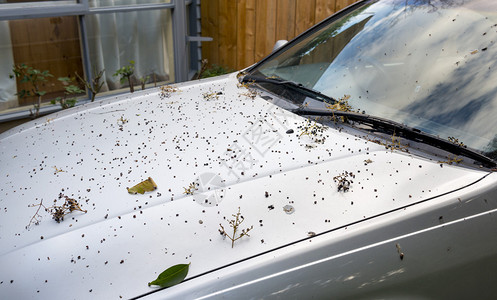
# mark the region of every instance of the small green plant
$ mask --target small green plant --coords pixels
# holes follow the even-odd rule
[[[209,68],[206,68],[205,70],[201,72],[200,78],[206,78],[218,76],[230,73],[234,71],[233,69],[226,67],[214,64]]]
[[[91,91],[91,102],[94,102],[96,96],[100,91],[104,83],[105,82],[101,81],[103,75],[105,70],[102,70],[97,73],[95,72],[91,83],[86,80],[80,76],[78,75],[80,74],[75,73],[77,78],[85,85],[87,89]]]
[[[129,85],[130,91],[132,93],[134,92],[134,88],[133,83],[131,77],[134,73],[134,66],[135,62],[133,60],[129,60],[129,65],[124,66],[117,70],[116,71],[113,75],[114,77],[120,76],[120,82],[123,83],[127,80]]]
[[[64,96],[62,97],[58,97],[55,99],[51,101],[51,104],[61,103],[60,104],[63,109],[71,108],[69,107],[74,107],[77,102],[77,101],[76,97],[69,97],[71,96],[79,94],[84,93],[84,90],[80,89],[77,85],[72,84],[73,80],[72,78],[66,77],[59,77],[58,80],[63,84],[64,88]]]
[[[232,244],[232,249],[234,246],[234,242],[239,239],[245,236],[251,237],[248,233],[249,231],[253,229],[253,225],[249,228],[243,229],[242,228],[241,233],[237,238],[236,234],[240,226],[243,222],[244,221],[244,217],[242,216],[240,210],[240,206],[237,213],[231,215],[235,218],[231,220],[229,220],[229,226],[233,228],[233,232],[230,236],[222,225],[223,224],[219,224],[221,228],[219,231],[222,236],[227,237],[231,240]]]
[[[146,83],[150,78],[150,76],[144,76],[146,77],[141,77],[139,80],[141,85],[141,89],[144,90],[145,88]]]
[[[20,83],[30,83],[30,89],[22,89],[16,94],[20,97],[23,98],[31,96],[37,96],[37,102],[34,103],[34,113],[30,108],[30,113],[33,118],[37,118],[39,116],[39,112],[41,105],[42,100],[42,96],[46,94],[46,91],[41,90],[41,86],[43,82],[47,82],[49,77],[54,77],[48,70],[41,71],[30,66],[23,64],[14,65],[12,71],[14,74],[9,76],[12,78],[20,78]]]

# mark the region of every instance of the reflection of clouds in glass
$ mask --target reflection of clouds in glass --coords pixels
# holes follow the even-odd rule
[[[363,13],[374,12],[374,16],[360,33],[356,35],[335,59],[314,87],[328,95],[339,97],[344,94],[352,95],[350,103],[370,114],[389,118],[436,134],[443,138],[450,136],[459,136],[467,146],[481,149],[487,145],[494,135],[488,128],[496,128],[497,98],[497,75],[494,71],[497,54],[493,41],[497,40],[496,28],[492,28],[496,17],[487,19],[479,13],[462,8],[434,9],[432,5],[410,9],[373,5]]]
[[[495,30],[484,35],[491,28],[489,22],[479,15],[474,14],[470,19],[451,21],[457,27],[454,33],[444,46],[443,52],[450,54],[439,58],[433,68],[425,76],[423,83],[431,88],[428,93],[402,109],[430,120],[464,132],[461,136],[466,144],[472,147],[482,149],[494,135],[488,129],[496,125],[497,118],[491,116],[497,113],[495,106],[497,87],[493,84],[497,79],[494,73],[496,49],[487,46],[494,44],[490,39],[497,37]],[[480,140],[477,136],[484,138]],[[455,41],[460,41],[456,45]]]

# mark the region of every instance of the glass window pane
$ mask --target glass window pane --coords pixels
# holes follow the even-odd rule
[[[17,92],[16,85],[16,81],[9,77],[13,74],[12,72],[12,68],[14,64],[14,59],[13,55],[12,42],[10,36],[10,31],[8,21],[2,21],[0,24],[0,57],[3,57],[0,60],[0,111],[3,111],[9,108],[18,106],[18,102],[16,94]]]
[[[9,109],[24,106],[23,110],[30,108],[35,112],[34,107],[40,99],[44,106],[57,97],[64,97],[66,85],[57,78],[64,77],[74,77],[76,72],[82,76],[83,72],[78,23],[77,17],[71,16],[61,17],[43,18],[7,21],[0,22],[0,72],[0,113],[5,113]],[[16,66],[18,76],[14,76],[14,66]],[[36,74],[37,70],[43,74]]]
[[[162,10],[152,10],[91,15],[87,17],[87,30],[89,46],[90,62],[94,73],[105,69],[102,91],[114,90],[129,87],[128,80],[116,74],[116,71],[123,67],[130,66],[133,61],[134,71],[130,78],[131,82],[136,88],[140,88],[142,82],[156,85],[160,82],[167,82],[174,81],[173,43],[172,34],[172,24],[171,13],[169,9]]]
[[[30,2],[34,3],[41,2],[45,2],[44,5],[47,2],[53,2],[57,4],[74,4],[78,1],[76,0],[0,0],[0,4],[15,3],[26,3]]]
[[[149,4],[158,4],[171,3],[171,0],[90,0],[89,2],[89,6],[92,7],[99,7],[118,6],[134,5]]]

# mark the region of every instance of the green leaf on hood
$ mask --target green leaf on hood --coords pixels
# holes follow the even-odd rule
[[[182,282],[187,275],[189,270],[189,264],[177,264],[167,269],[160,274],[157,279],[153,281],[148,283],[148,286],[154,285],[159,286],[163,288],[173,286]]]
[[[131,188],[127,188],[128,192],[128,193],[133,194],[138,194],[136,193],[144,194],[145,192],[149,192],[154,190],[157,189],[157,185],[156,184],[151,177],[148,177],[148,179],[143,181],[136,185]]]

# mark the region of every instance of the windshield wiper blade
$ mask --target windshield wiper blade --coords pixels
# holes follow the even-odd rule
[[[280,78],[270,78],[258,76],[247,75],[242,77],[241,81],[247,83],[267,83],[286,87],[300,93],[304,95],[323,102],[333,104],[337,103],[337,100],[333,98],[323,94],[320,92],[310,88],[306,87],[300,83],[294,82],[295,81],[284,80]]]
[[[347,111],[342,111],[326,109],[318,109],[300,108],[291,111],[299,115],[318,116],[345,117],[349,120],[358,122],[362,124],[368,125],[376,131],[388,134],[394,134],[400,137],[422,143],[447,151],[456,155],[461,155],[482,163],[484,167],[495,168],[497,164],[494,160],[474,150],[466,148],[466,147],[441,138],[412,127],[407,126],[397,122],[382,118],[365,114]]]

